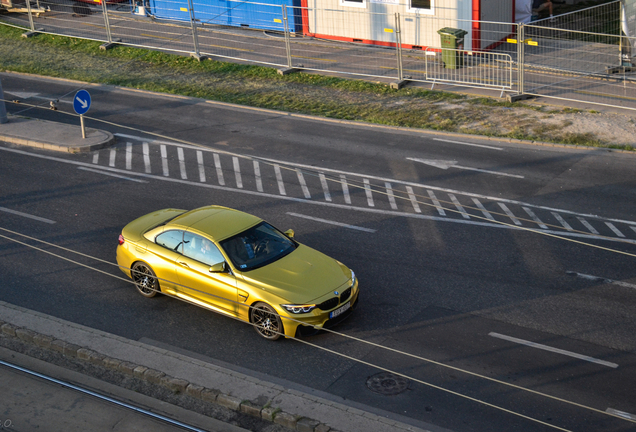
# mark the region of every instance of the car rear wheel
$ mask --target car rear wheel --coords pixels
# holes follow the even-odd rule
[[[282,323],[280,318],[273,308],[267,304],[258,302],[251,308],[250,317],[255,329],[259,335],[269,340],[278,340],[284,332]]]
[[[137,262],[132,266],[131,275],[137,289],[144,297],[150,298],[155,296],[160,290],[159,282],[154,272],[149,265],[143,262]]]

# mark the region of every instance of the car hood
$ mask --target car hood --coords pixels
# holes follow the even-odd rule
[[[285,301],[296,304],[308,303],[338,288],[351,279],[351,271],[334,259],[311,248],[301,244],[293,252],[279,260],[262,267],[242,274],[245,281],[253,286],[274,294]]]

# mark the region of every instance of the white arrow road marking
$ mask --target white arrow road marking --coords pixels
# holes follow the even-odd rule
[[[421,163],[439,168],[445,170],[449,168],[454,168],[475,171],[485,173],[505,176],[517,178],[524,178],[524,176],[492,171],[474,168],[457,165],[457,161],[432,160],[428,160],[416,158],[406,158],[409,160]]]
[[[87,108],[88,104],[88,102],[79,98],[80,97],[76,97],[76,99],[79,103],[80,102],[82,108]]]

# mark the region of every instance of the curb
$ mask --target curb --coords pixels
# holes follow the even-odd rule
[[[194,398],[255,417],[266,420],[298,432],[338,432],[338,430],[312,419],[292,414],[267,405],[259,406],[249,401],[245,401],[233,396],[221,393],[217,390],[204,387],[180,378],[169,376],[163,372],[140,365],[110,357],[95,351],[21,327],[0,320],[0,330],[5,337],[18,339],[25,343],[58,353],[69,358],[74,358],[161,386],[170,390],[175,393],[185,394]]]

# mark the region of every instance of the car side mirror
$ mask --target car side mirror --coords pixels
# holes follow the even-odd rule
[[[291,239],[293,239],[295,235],[295,233],[293,229],[290,229],[286,231],[285,230],[284,234]]]
[[[227,272],[227,265],[225,261],[218,263],[211,266],[209,270],[210,273],[222,273]]]

